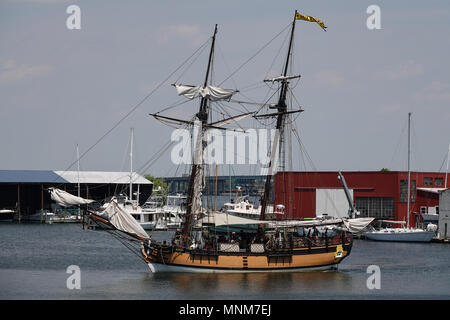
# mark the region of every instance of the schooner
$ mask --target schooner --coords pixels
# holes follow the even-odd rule
[[[269,106],[269,113],[249,112],[214,121],[212,119],[212,104],[228,101],[239,91],[232,89],[227,89],[212,85],[212,73],[217,31],[217,24],[212,35],[205,77],[201,85],[173,84],[178,94],[190,100],[199,99],[198,111],[191,120],[178,119],[157,113],[151,114],[157,120],[184,125],[192,129],[194,149],[186,201],[186,211],[182,225],[170,241],[157,241],[143,229],[135,219],[114,201],[104,204],[101,210],[90,210],[90,218],[110,230],[117,231],[127,236],[116,237],[128,247],[127,241],[138,245],[140,257],[147,263],[152,272],[159,271],[234,272],[323,270],[334,268],[350,254],[353,242],[352,232],[363,229],[372,219],[366,220],[347,218],[337,219],[285,220],[275,220],[270,208],[275,208],[274,203],[270,204],[271,179],[276,170],[277,156],[280,172],[285,170],[286,134],[291,134],[287,128],[290,116],[304,110],[288,108],[287,95],[290,89],[289,82],[301,76],[289,74],[289,63],[292,56],[294,33],[297,19],[317,23],[325,30],[323,22],[315,18],[295,12],[290,31],[288,53],[280,76],[263,80],[278,84],[278,102]],[[204,209],[202,203],[202,197],[208,165],[204,160],[205,150],[208,145],[208,134],[210,130],[233,130],[224,126],[251,116],[256,119],[275,119],[275,135],[271,148],[266,180],[262,197],[259,220],[242,218]],[[86,204],[85,199],[72,196],[61,191],[60,198],[73,204]],[[230,227],[241,231],[229,233]],[[276,208],[283,208],[283,204],[277,204]]]
[[[281,76],[266,81],[279,83],[279,95],[277,104],[271,107],[275,111],[267,114],[248,113],[215,122],[211,121],[211,104],[217,101],[230,99],[236,90],[219,88],[210,84],[210,73],[214,54],[217,31],[216,24],[212,38],[205,78],[202,86],[191,86],[174,84],[179,95],[183,95],[190,99],[198,96],[200,100],[199,108],[194,121],[176,119],[156,114],[151,114],[157,119],[169,120],[199,127],[197,136],[194,142],[194,160],[191,168],[187,199],[187,210],[182,229],[177,232],[170,243],[147,239],[141,243],[141,255],[152,271],[235,272],[320,270],[333,268],[349,255],[352,247],[352,221],[339,219],[303,221],[279,221],[266,219],[272,175],[274,171],[275,159],[278,152],[280,169],[284,171],[285,155],[285,138],[286,119],[291,114],[303,111],[288,109],[286,97],[289,89],[289,81],[301,76],[288,74],[296,20],[316,22],[325,30],[323,22],[314,18],[296,13],[292,22],[287,58]],[[267,118],[272,117],[276,119],[275,134],[262,201],[259,221],[229,216],[222,213],[203,213],[201,199],[205,167],[203,156],[207,143],[207,131],[212,128],[224,129],[223,125],[240,120],[247,116],[252,116],[256,118]],[[257,228],[256,233],[241,230],[240,234],[226,232],[224,227],[251,225]],[[318,232],[318,228],[322,228],[323,233]]]

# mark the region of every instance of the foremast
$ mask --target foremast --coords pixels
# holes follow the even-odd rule
[[[198,206],[199,197],[201,197],[200,190],[199,190],[203,172],[203,167],[202,158],[203,150],[206,144],[204,141],[205,131],[207,128],[207,124],[209,116],[209,100],[206,95],[201,98],[199,111],[196,116],[201,125],[196,138],[193,134],[194,142],[194,160],[192,165],[187,197],[187,205],[184,224],[182,231],[182,235],[186,246],[190,245],[190,236],[193,223],[193,218],[196,213],[196,210],[201,209],[201,205]],[[217,32],[217,25],[216,23],[213,35],[205,78],[203,86],[205,89],[208,84],[208,81],[210,77],[210,73],[214,52],[215,41]]]

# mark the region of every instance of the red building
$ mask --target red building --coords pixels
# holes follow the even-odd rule
[[[349,206],[341,183],[338,177],[338,172],[280,172],[275,175],[275,205],[284,204],[285,218],[303,218],[314,217],[325,213],[334,216],[346,216]],[[367,172],[349,171],[342,173],[353,196],[353,201],[360,212],[360,217],[374,217],[380,219],[387,219],[399,221],[406,221],[408,181],[408,173],[401,171],[387,171]],[[410,226],[414,226],[420,217],[420,213],[438,210],[439,198],[437,191],[443,189],[446,181],[446,174],[433,172],[410,172],[411,185],[410,220]]]

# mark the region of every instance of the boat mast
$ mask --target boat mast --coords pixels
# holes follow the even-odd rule
[[[410,128],[411,112],[409,112],[408,115],[408,159],[407,163],[408,167],[408,186],[407,199],[408,197],[407,206],[407,228],[409,228],[409,224],[410,208],[410,195],[411,197],[410,190]]]
[[[134,130],[135,129],[131,128],[130,148],[130,174],[129,193],[129,198],[131,202],[132,200],[132,181],[133,171],[132,173],[133,167],[133,146]]]
[[[78,175],[77,188],[77,194],[79,198],[80,196],[80,162],[79,151],[79,147],[77,143],[76,147],[77,159],[77,171]],[[81,214],[80,205],[78,205],[78,215],[80,216]],[[83,224],[84,222],[84,216],[83,218]],[[84,223],[83,226],[84,228]]]
[[[80,196],[80,162],[79,151],[79,147],[77,143],[76,147],[77,159],[77,165],[78,177],[77,188],[78,192],[77,194],[79,198]]]
[[[447,159],[446,175],[445,176],[445,183],[444,187],[447,188],[447,182],[448,170],[449,166],[450,154],[450,143],[449,145]]]
[[[291,32],[289,46],[285,66],[284,65],[283,77],[278,104],[277,105],[278,113],[276,125],[276,129],[279,136],[279,167],[281,171],[285,171],[285,157],[284,134],[284,125],[287,108],[286,100],[286,96],[288,87],[288,79],[286,78],[290,59],[293,41],[297,11],[295,11]],[[270,188],[271,180],[272,176],[270,168],[273,166],[274,151],[273,149],[269,165],[269,169],[265,184],[264,193],[262,198],[261,205],[260,220],[264,220]],[[277,137],[277,133],[274,139],[274,144]]]
[[[185,240],[189,237],[193,219],[191,218],[195,212],[192,212],[193,206],[195,187],[195,178],[201,169],[201,164],[196,163],[196,161],[193,161],[189,183],[188,190],[187,201],[187,205],[185,217],[185,221],[183,227],[182,234]],[[202,142],[200,146],[203,149],[203,130],[205,130],[208,119],[209,113],[208,97],[202,97],[201,99],[199,111],[196,116],[201,122],[202,126],[200,134],[202,135]],[[217,31],[217,23],[215,26],[208,62],[206,74],[204,82],[204,87],[206,87],[208,83],[213,58],[214,48]],[[194,141],[194,148],[198,147],[196,141]],[[198,151],[194,149],[194,155]]]

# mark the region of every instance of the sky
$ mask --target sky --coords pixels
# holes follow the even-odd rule
[[[207,50],[203,51],[187,70],[168,76],[211,37],[215,23],[219,27],[215,57],[214,80],[219,83],[237,70],[223,85],[238,89],[260,83],[266,75],[279,76],[285,53],[279,50],[286,38],[286,31],[242,68],[237,69],[291,22],[295,10],[323,20],[328,29],[326,33],[315,23],[297,20],[292,72],[302,74],[294,89],[295,96],[304,111],[296,120],[296,127],[312,164],[305,164],[305,155],[293,141],[293,170],[347,170],[352,171],[403,170],[407,169],[407,114],[412,111],[411,144],[411,169],[419,171],[445,171],[450,138],[450,40],[450,3],[446,1],[255,1],[150,1],[0,0],[0,170],[76,170],[76,145],[79,144],[81,170],[102,171],[129,171],[129,150],[130,128],[134,128],[133,167],[156,176],[170,176],[183,174],[171,161],[170,150],[155,161],[151,161],[160,148],[170,139],[174,128],[163,125],[148,115],[180,100],[170,83],[202,84],[206,72]],[[65,9],[74,4],[81,8],[80,29],[68,29],[66,23],[70,15]],[[369,5],[377,5],[380,9],[381,29],[368,29]],[[261,102],[266,92],[258,89],[245,92],[245,97]],[[186,116],[196,113],[194,103],[169,115]],[[252,174],[246,166],[235,165],[233,170],[242,174]],[[218,174],[229,174],[225,165]]]

